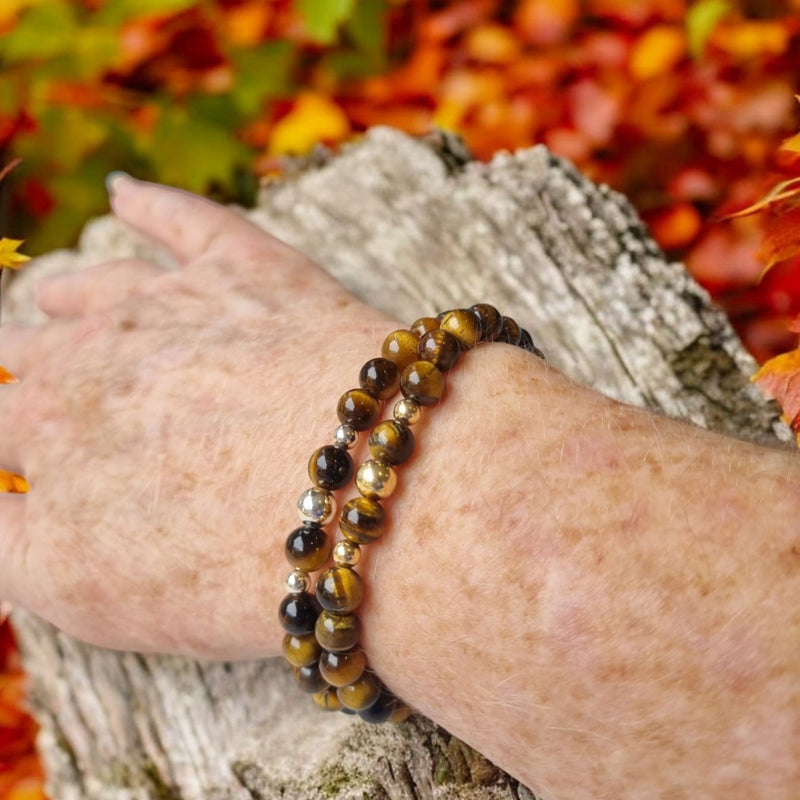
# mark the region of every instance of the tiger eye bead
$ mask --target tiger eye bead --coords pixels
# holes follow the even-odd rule
[[[400,704],[398,698],[387,689],[383,687],[378,698],[369,708],[358,711],[358,716],[365,721],[371,723],[380,723],[389,721]]]
[[[330,651],[342,651],[352,649],[360,640],[361,626],[359,618],[354,614],[338,614],[323,610],[317,619],[314,631],[317,640],[321,647]]]
[[[360,576],[351,568],[334,566],[323,571],[317,581],[316,586],[316,598],[319,604],[326,610],[338,613],[346,613],[355,610],[360,603],[363,595],[363,586]]]
[[[294,676],[297,684],[302,691],[309,693],[317,693],[322,691],[327,687],[327,683],[321,674],[317,663],[313,663],[305,666],[294,668]]]
[[[373,499],[380,499],[390,496],[397,487],[397,474],[389,464],[379,460],[368,460],[361,464],[356,474],[356,485],[360,493],[365,497]]]
[[[461,348],[457,339],[451,334],[443,330],[437,330],[426,333],[421,337],[418,348],[418,354],[420,358],[433,364],[440,370],[444,372],[450,369],[457,363]]]
[[[312,698],[315,704],[321,709],[327,711],[337,711],[342,709],[342,704],[338,697],[336,687],[329,687],[321,691],[313,694]]]
[[[362,431],[373,427],[380,414],[380,404],[374,396],[362,389],[353,389],[344,393],[338,402],[337,411],[340,422],[348,424],[357,431]]]
[[[476,315],[467,309],[455,309],[445,313],[440,320],[440,329],[449,333],[457,339],[462,349],[468,350],[475,346],[480,340],[482,332],[480,322]]]
[[[479,303],[470,307],[470,311],[477,317],[481,325],[482,334],[481,341],[493,341],[501,331],[502,327],[502,316],[498,310],[492,305],[485,303]]]
[[[401,379],[401,391],[405,397],[414,401],[422,406],[428,406],[436,404],[442,396],[444,389],[444,378],[442,372],[430,362],[424,361],[416,361],[410,365],[403,371]]]
[[[366,362],[360,371],[359,380],[361,388],[381,400],[387,400],[395,395],[399,388],[399,380],[400,374],[396,364],[387,358],[377,357]]]
[[[344,505],[339,517],[339,527],[346,539],[357,544],[368,544],[379,538],[384,533],[386,517],[384,510],[377,500],[361,496],[350,499]]]
[[[322,649],[316,640],[315,634],[312,632],[304,635],[285,634],[283,640],[282,647],[285,658],[294,666],[300,667],[309,665],[317,662],[320,656]]]
[[[366,672],[356,681],[346,686],[339,687],[337,691],[338,696],[345,707],[355,711],[360,711],[368,708],[377,701],[381,691],[381,687],[376,678],[370,672]]]
[[[404,463],[412,454],[415,442],[413,434],[407,425],[398,422],[394,420],[386,420],[381,422],[374,428],[369,437],[369,447],[371,455],[375,458],[393,465]]]
[[[439,320],[434,317],[421,317],[414,322],[410,327],[410,331],[420,337],[432,330],[437,330],[439,327]]]
[[[398,702],[392,714],[388,721],[397,723],[405,721],[413,712],[410,707],[398,699]]]
[[[421,410],[419,404],[409,399],[403,397],[396,402],[393,409],[393,416],[398,422],[402,421],[409,425],[413,425],[417,423],[421,417]]]
[[[418,359],[417,352],[419,337],[410,331],[401,329],[390,333],[384,341],[382,345],[381,355],[395,364],[401,373],[408,365]]]
[[[288,535],[285,545],[285,553],[287,560],[293,567],[308,572],[312,572],[322,567],[327,561],[331,551],[331,542],[329,537],[319,524],[310,522],[294,530]]]
[[[301,593],[289,594],[282,601],[279,610],[279,621],[286,632],[299,636],[310,633],[315,630],[315,625],[321,611],[321,607],[314,596],[306,591]]]
[[[308,465],[308,473],[313,483],[326,490],[331,491],[341,488],[348,484],[353,474],[354,468],[352,457],[346,450],[339,448],[334,445],[327,445],[317,449],[312,455]]]
[[[516,321],[509,317],[504,316],[502,329],[496,340],[500,342],[504,342],[513,345],[519,345],[521,334],[521,330]]]
[[[317,487],[312,487],[301,494],[297,504],[298,514],[302,522],[316,522],[324,525],[331,521],[336,512],[336,503],[332,495],[327,491]]]
[[[360,678],[366,666],[366,657],[364,651],[359,649],[349,651],[337,652],[323,651],[319,660],[320,672],[328,683],[337,687],[345,686],[354,682]]]

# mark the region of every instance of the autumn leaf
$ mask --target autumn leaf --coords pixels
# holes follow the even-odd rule
[[[0,469],[0,492],[5,493],[27,493],[30,487],[28,481],[21,475],[8,471]]]
[[[0,385],[5,384],[14,383],[19,380],[9,371],[5,367],[0,366]]]
[[[788,353],[783,354],[769,360],[762,366],[752,379],[768,396],[776,400],[781,407],[784,417],[798,436],[800,436],[800,347]]]
[[[24,240],[18,240],[4,237],[0,239],[0,268],[5,268],[18,269],[21,265],[30,260],[30,256],[17,252],[18,248],[23,244]]]

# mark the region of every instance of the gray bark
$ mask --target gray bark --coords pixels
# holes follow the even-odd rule
[[[335,157],[321,151],[286,180],[265,186],[252,219],[313,257],[350,289],[370,303],[405,320],[478,301],[490,301],[527,327],[552,364],[577,380],[621,400],[757,442],[789,447],[792,438],[775,409],[747,380],[755,368],[723,315],[680,266],[666,261],[625,199],[604,187],[595,185],[541,147],[496,157],[490,164],[472,163],[458,140],[439,135],[421,142],[389,129],[377,129]],[[343,716],[318,713],[295,689],[281,662],[202,664],[183,659],[108,652],[76,642],[18,610],[14,618],[31,684],[31,705],[42,727],[39,742],[54,799],[142,800],[146,798],[303,800],[373,798],[377,800],[532,798],[532,794],[471,749],[418,715],[403,725],[367,726]],[[6,299],[5,318],[36,319],[29,288],[35,278],[126,255],[154,256],[147,245],[110,217],[87,225],[78,250],[51,254],[22,273]]]

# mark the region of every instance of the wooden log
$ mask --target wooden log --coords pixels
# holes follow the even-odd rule
[[[423,314],[483,300],[505,309],[531,331],[552,364],[575,379],[621,400],[763,444],[794,446],[777,410],[748,381],[755,368],[726,319],[680,265],[667,262],[624,197],[592,183],[542,147],[496,156],[489,165],[471,161],[460,140],[440,134],[421,141],[382,127],[335,156],[321,150],[287,179],[266,185],[251,218],[310,255],[365,301],[408,321]],[[405,725],[370,726],[339,715],[320,714],[297,692],[281,662],[206,664],[178,658],[119,654],[84,645],[17,609],[13,616],[30,678],[32,708],[42,727],[38,743],[46,764],[49,791],[56,800],[143,800],[153,798],[257,800],[373,799],[530,800],[534,794],[430,721],[416,715]],[[88,224],[77,250],[53,253],[23,271],[6,298],[4,319],[35,320],[30,286],[39,277],[129,255],[163,258],[110,216]]]

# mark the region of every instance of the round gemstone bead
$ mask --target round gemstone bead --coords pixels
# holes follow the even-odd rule
[[[493,341],[499,334],[502,328],[502,316],[498,310],[494,306],[484,303],[480,303],[471,306],[470,310],[478,319],[481,325],[482,334],[481,341]]]
[[[355,497],[345,502],[339,517],[339,527],[346,539],[357,544],[368,544],[379,538],[384,533],[386,518],[385,511],[377,500],[365,497]]]
[[[420,405],[412,400],[404,397],[396,402],[393,409],[393,416],[398,421],[403,421],[410,425],[416,424],[419,420],[421,416],[421,412]]]
[[[419,359],[430,362],[443,372],[449,370],[457,363],[461,348],[457,339],[451,334],[444,330],[437,330],[426,333],[421,337],[418,348]]]
[[[316,663],[319,659],[322,650],[316,639],[314,632],[308,634],[296,635],[288,633],[284,635],[282,646],[284,655],[289,662],[294,666],[301,667]]]
[[[401,391],[406,398],[413,400],[421,406],[427,406],[436,404],[442,396],[444,389],[444,377],[440,370],[428,361],[416,361],[410,365],[403,371],[401,379]]]
[[[356,711],[360,711],[368,708],[377,701],[381,691],[381,686],[375,677],[369,672],[365,672],[360,678],[347,686],[339,687],[337,691],[338,696],[345,707]]]
[[[298,635],[308,634],[315,630],[315,624],[322,609],[313,595],[307,592],[288,594],[282,601],[279,610],[279,620],[284,630],[291,634]]]
[[[323,610],[317,619],[315,629],[315,635],[320,646],[326,650],[333,651],[342,651],[351,649],[358,643],[361,631],[360,619],[354,614],[338,614]]]
[[[396,697],[389,690],[383,687],[376,701],[368,708],[358,712],[358,716],[366,722],[375,723],[380,723],[389,721],[400,703]]]
[[[359,380],[361,388],[367,391],[380,400],[387,400],[395,395],[399,389],[399,378],[400,374],[396,364],[389,359],[378,357],[366,362],[360,371]]]
[[[299,569],[293,569],[286,577],[285,582],[285,586],[288,592],[292,594],[296,594],[301,592],[308,591],[309,587],[309,579],[307,574]]]
[[[462,349],[468,350],[475,346],[480,340],[482,332],[481,324],[478,318],[472,311],[465,309],[457,309],[446,312],[440,319],[440,329],[453,335],[458,341]]]
[[[384,341],[382,347],[382,356],[395,364],[400,372],[409,364],[417,359],[417,349],[419,338],[416,334],[410,331],[401,329],[390,333]]]
[[[540,350],[534,343],[531,334],[525,329],[520,329],[520,340],[518,346],[527,351],[540,356],[542,355]]]
[[[308,467],[309,477],[319,487],[329,491],[339,489],[348,484],[353,475],[354,467],[352,458],[347,451],[332,445],[326,445],[317,449],[310,458]]]
[[[302,691],[309,693],[317,693],[323,691],[327,688],[328,684],[322,676],[317,663],[313,663],[306,666],[298,667],[294,667],[294,674],[296,682]]]
[[[355,566],[359,563],[361,556],[361,551],[359,545],[348,540],[344,540],[336,543],[333,549],[333,561],[336,566],[346,566],[351,567]]]
[[[336,447],[347,449],[351,449],[357,442],[358,434],[356,430],[351,426],[347,424],[343,424],[336,427],[333,433],[333,440]]]
[[[439,320],[434,317],[421,317],[414,322],[410,327],[410,331],[420,337],[421,337],[428,332],[439,328]]]
[[[360,678],[366,666],[366,657],[364,651],[360,649],[355,649],[349,651],[337,652],[323,651],[319,660],[319,666],[321,674],[329,684],[338,687],[345,686],[354,682]]]
[[[393,420],[386,420],[379,423],[372,431],[369,437],[369,449],[373,458],[395,465],[405,462],[412,454],[415,442],[413,434],[407,425]]]
[[[294,568],[307,572],[312,572],[322,567],[328,560],[331,550],[331,542],[329,537],[318,523],[309,522],[294,530],[288,535],[285,545],[285,554],[288,561]]]
[[[368,460],[361,464],[356,474],[356,486],[364,497],[375,499],[380,499],[390,496],[394,491],[397,485],[397,477],[393,468],[385,462],[377,460]]]
[[[313,694],[312,699],[317,706],[323,710],[328,711],[337,711],[342,709],[342,704],[338,697],[336,687],[328,687],[322,691]]]
[[[521,330],[516,321],[509,317],[504,316],[502,329],[496,340],[500,342],[504,342],[513,345],[519,345],[521,334]]]
[[[410,707],[398,699],[395,709],[389,719],[389,721],[397,723],[405,721],[413,713]]]
[[[336,512],[336,504],[334,498],[329,492],[317,487],[312,487],[301,494],[297,504],[298,515],[302,521],[315,522],[325,525],[332,520]]]
[[[323,571],[316,582],[316,598],[319,604],[326,610],[338,613],[345,613],[354,611],[360,603],[363,595],[363,586],[360,576],[352,568],[334,566]]]
[[[362,431],[373,427],[380,414],[380,403],[372,394],[362,389],[352,389],[343,394],[338,403],[337,412],[340,422],[347,424],[357,431]]]

